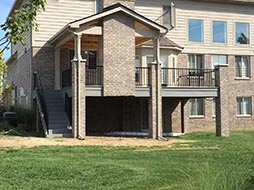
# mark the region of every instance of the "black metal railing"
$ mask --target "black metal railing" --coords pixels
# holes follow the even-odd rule
[[[103,66],[97,66],[91,67],[87,66],[86,69],[86,85],[102,85],[103,77]]]
[[[96,66],[92,67],[86,66],[86,85],[102,85],[103,77],[103,66]],[[72,85],[72,70],[70,69],[62,72],[62,88],[71,87]]]
[[[136,87],[137,86],[149,86],[150,84],[149,76],[150,74],[150,68],[148,67],[136,67],[135,76]]]
[[[46,101],[44,91],[41,82],[40,76],[38,72],[34,72],[34,89],[36,93],[37,104],[38,106],[41,118],[43,127],[46,132],[49,133],[48,122],[48,113]]]
[[[213,69],[199,69],[181,68],[162,68],[162,85],[167,86],[174,86],[193,87],[214,87],[215,85],[215,70]]]

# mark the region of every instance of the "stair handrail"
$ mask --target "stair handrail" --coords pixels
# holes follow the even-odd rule
[[[45,94],[42,85],[40,76],[38,72],[36,70],[34,73],[34,89],[36,93],[36,96],[38,107],[40,114],[41,119],[44,131],[46,131],[47,134],[49,134],[48,117],[48,113],[46,101]]]

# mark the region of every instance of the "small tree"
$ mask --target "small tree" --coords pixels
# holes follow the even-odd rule
[[[0,94],[2,94],[3,89],[6,77],[7,71],[7,66],[3,58],[3,54],[0,49]]]
[[[0,27],[5,33],[0,40],[0,48],[2,48],[0,51],[1,53],[5,51],[8,47],[10,43],[16,44],[17,42],[21,42],[24,46],[25,44],[25,37],[26,39],[25,33],[33,29],[37,30],[38,26],[36,22],[36,18],[37,12],[39,12],[42,8],[42,10],[46,10],[45,9],[46,0],[26,0],[24,4],[22,5],[20,9],[16,10],[15,11],[13,15],[7,18],[6,22],[4,24],[0,25]]]

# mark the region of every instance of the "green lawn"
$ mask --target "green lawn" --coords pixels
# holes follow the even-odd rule
[[[185,148],[185,146],[180,144],[176,145],[176,149],[168,149],[157,147],[146,148],[142,147],[97,147],[93,146],[61,147],[45,147],[14,149],[6,148],[0,149],[0,190],[17,189],[17,190],[58,189],[77,189],[86,190],[90,189],[97,190],[101,189],[105,190],[114,189],[160,190],[164,189],[181,190],[235,190],[254,189],[254,132],[233,132],[230,138],[216,138],[213,133],[199,133],[186,135],[180,139],[197,141],[190,144],[190,148]]]

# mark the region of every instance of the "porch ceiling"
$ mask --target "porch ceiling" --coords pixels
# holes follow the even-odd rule
[[[81,44],[81,48],[84,50],[93,50],[93,51],[98,49],[99,36],[93,35],[82,35]],[[74,48],[74,37],[68,41],[61,46],[61,48],[72,49]]]
[[[84,50],[89,50],[94,51],[98,50],[99,42],[99,36],[95,35],[82,35],[81,42],[81,48]],[[69,49],[73,49],[74,47],[74,37],[72,38],[62,45],[61,44],[60,48]],[[144,43],[150,40],[151,40],[151,38],[145,37],[136,37],[135,40],[135,46],[139,46],[139,45]]]

